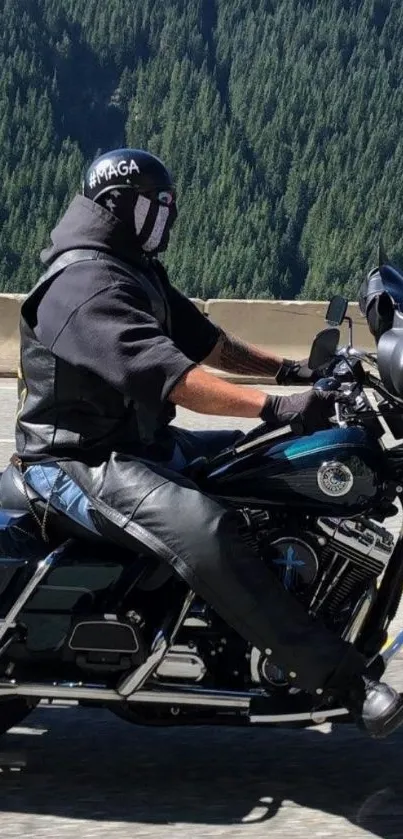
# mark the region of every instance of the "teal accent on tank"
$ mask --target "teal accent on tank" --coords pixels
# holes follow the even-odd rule
[[[344,448],[347,446],[367,446],[373,442],[364,429],[356,427],[350,427],[348,428],[338,428],[317,432],[314,434],[278,444],[272,447],[265,453],[264,457],[273,460],[285,458],[289,460],[299,457],[316,453],[320,451],[339,446]]]

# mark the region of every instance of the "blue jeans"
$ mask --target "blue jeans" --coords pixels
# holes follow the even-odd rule
[[[25,481],[47,502],[51,497],[51,506],[84,527],[93,532],[97,532],[91,517],[92,503],[73,480],[66,475],[56,462],[46,462],[29,466],[25,472]],[[194,432],[172,427],[171,432],[174,439],[173,453],[168,461],[157,461],[165,467],[175,472],[181,472],[187,464],[197,457],[213,457],[242,438],[242,432],[236,431],[204,431]],[[146,458],[140,458],[146,462],[153,462]]]

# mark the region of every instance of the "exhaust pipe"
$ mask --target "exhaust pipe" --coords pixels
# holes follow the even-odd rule
[[[92,701],[96,703],[107,704],[117,703],[169,705],[175,707],[190,705],[196,707],[220,708],[229,711],[237,711],[244,712],[246,723],[261,725],[276,725],[298,723],[320,724],[332,719],[349,717],[346,708],[308,710],[301,712],[263,714],[249,713],[251,701],[254,697],[261,697],[261,693],[250,693],[217,691],[194,688],[181,688],[167,684],[151,690],[140,690],[123,701],[121,696],[114,690],[73,683],[55,684],[0,682],[0,713],[1,711],[1,698],[26,697],[39,699],[77,701]]]
[[[114,690],[71,683],[57,684],[26,683],[21,684],[12,681],[5,683],[0,681],[0,698],[12,698],[18,696],[37,698],[77,701],[84,700],[105,703],[123,702],[150,704],[166,704],[176,706],[192,705],[233,710],[248,710],[252,696],[248,693],[219,691],[199,689],[172,687],[168,685],[150,690],[140,690],[124,699]]]

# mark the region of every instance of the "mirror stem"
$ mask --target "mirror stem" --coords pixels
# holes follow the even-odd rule
[[[353,325],[352,318],[349,316],[345,316],[344,320],[348,322],[349,332],[349,347],[352,347],[353,343]]]

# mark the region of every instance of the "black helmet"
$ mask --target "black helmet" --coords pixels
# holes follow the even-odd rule
[[[166,249],[169,239],[169,232],[177,216],[175,191],[171,175],[160,159],[154,155],[143,150],[126,148],[109,151],[94,160],[86,172],[83,183],[83,192],[84,196],[100,204],[123,221],[134,231],[136,247],[150,254]]]
[[[154,155],[143,150],[127,148],[121,148],[106,153],[94,160],[85,174],[83,185],[83,195],[95,201],[105,192],[118,188],[130,188],[139,193],[149,193],[158,190],[173,190],[173,183],[171,175],[160,159]]]

